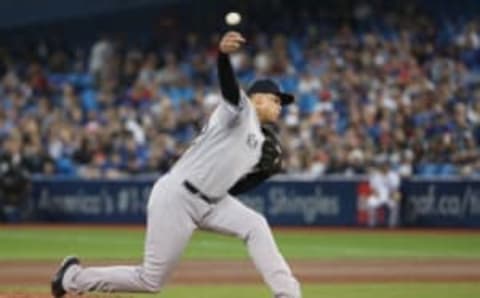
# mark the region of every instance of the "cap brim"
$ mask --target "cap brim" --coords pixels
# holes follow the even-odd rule
[[[281,105],[288,105],[294,102],[295,99],[293,95],[286,93],[279,93],[281,92],[275,94],[280,97],[281,103]]]

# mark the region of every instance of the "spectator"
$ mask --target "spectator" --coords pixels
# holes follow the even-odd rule
[[[398,226],[400,207],[400,201],[401,197],[399,189],[400,189],[400,178],[398,174],[390,168],[389,162],[383,157],[376,160],[377,166],[369,176],[369,183],[372,193],[367,199],[368,219],[368,223],[371,228],[377,225],[377,210],[381,207],[387,207],[389,211],[388,225],[392,228]]]
[[[286,141],[287,173],[316,178],[325,175],[352,175],[365,174],[368,166],[379,154],[387,156],[402,176],[417,175],[425,176],[474,175],[478,172],[480,131],[479,37],[477,24],[473,19],[457,20],[454,15],[437,19],[414,9],[407,13],[380,6],[374,11],[369,3],[363,1],[352,6],[352,11],[346,11],[346,22],[305,11],[293,27],[288,13],[266,26],[251,23],[255,30],[246,29],[252,37],[246,51],[232,56],[232,63],[241,83],[266,75],[273,75],[284,89],[297,95],[299,104],[286,110],[281,132]],[[21,147],[31,172],[92,177],[119,177],[162,171],[201,129],[200,124],[206,119],[219,98],[212,66],[218,41],[218,34],[194,33],[183,34],[185,40],[172,40],[167,44],[163,44],[150,35],[130,39],[124,44],[102,35],[89,49],[76,44],[57,48],[42,41],[36,49],[39,58],[33,62],[7,46],[1,53],[4,69],[0,82],[0,140],[8,138],[17,127],[22,140]],[[169,140],[156,147],[156,139],[160,136]],[[141,41],[145,37],[153,42],[147,47]],[[181,32],[181,24],[172,24],[173,28]],[[30,52],[27,46],[19,52]]]
[[[107,66],[107,63],[111,62],[114,55],[114,48],[112,43],[108,37],[103,33],[99,40],[95,42],[90,51],[89,71],[93,76],[99,79],[100,74],[104,71]]]
[[[17,219],[21,216],[21,212],[20,208],[25,201],[29,192],[30,178],[26,163],[21,151],[22,145],[22,141],[19,135],[13,135],[5,140],[0,151],[0,221],[13,220]]]

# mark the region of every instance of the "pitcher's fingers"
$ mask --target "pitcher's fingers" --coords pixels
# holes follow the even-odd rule
[[[238,48],[239,47],[241,46],[241,42],[236,40],[231,40],[233,41],[229,41],[225,42],[225,46]]]
[[[236,31],[230,31],[226,33],[225,36],[226,37],[230,39],[230,38],[239,39],[243,42],[245,42],[246,41],[242,34]]]
[[[240,42],[245,43],[246,41],[246,40],[241,34],[237,32],[233,32],[232,37],[236,40]]]

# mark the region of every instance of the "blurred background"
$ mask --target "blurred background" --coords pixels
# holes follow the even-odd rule
[[[221,98],[216,73],[216,57],[219,38],[228,30],[239,30],[248,40],[243,50],[230,56],[239,82],[244,89],[256,78],[271,77],[297,98],[296,104],[284,109],[279,127],[285,157],[285,172],[238,198],[262,214],[274,228],[276,242],[302,284],[304,297],[383,298],[480,298],[480,88],[480,2],[475,0],[326,0],[322,1],[252,0],[237,1],[203,0],[94,0],[74,1],[52,0],[1,0],[0,5],[0,297],[49,297],[48,281],[63,255],[79,255],[87,265],[110,264],[138,264],[142,257],[146,204],[152,184],[171,167],[198,133]],[[162,298],[268,297],[269,293],[250,262],[243,243],[236,239],[200,232],[194,236]],[[242,14],[242,22],[233,28],[225,25],[224,16],[231,10]],[[120,298],[147,297],[131,294]]]
[[[418,192],[411,191],[409,179],[425,178],[435,182],[446,179],[457,183],[450,192],[466,202],[438,202],[450,212],[461,212],[468,203],[480,213],[476,196],[474,180],[480,175],[480,53],[479,18],[480,4],[476,1],[298,1],[169,1],[165,0],[103,1],[18,0],[0,2],[0,154],[4,204],[26,202],[33,196],[33,208],[38,207],[39,194],[59,191],[54,181],[76,181],[70,192],[87,185],[91,181],[133,181],[137,179],[154,179],[168,170],[198,133],[220,98],[215,63],[218,42],[222,32],[233,29],[241,31],[248,40],[246,47],[231,57],[239,81],[245,89],[254,78],[273,77],[285,90],[296,94],[297,104],[283,110],[280,132],[284,145],[286,172],[283,178],[288,181],[307,180],[317,186],[335,179],[355,182],[351,187],[356,205],[358,196],[368,197],[379,192],[371,181],[380,164],[388,167],[377,179],[387,192],[399,191],[404,186],[403,202],[414,196],[434,196],[445,183],[422,186]],[[227,11],[239,11],[244,18],[239,26],[228,29],[223,18]]]

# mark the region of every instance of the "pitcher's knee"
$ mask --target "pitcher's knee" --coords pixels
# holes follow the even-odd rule
[[[250,240],[256,236],[258,237],[259,234],[263,234],[266,232],[268,233],[270,229],[267,220],[260,214],[252,212],[251,216],[247,217],[245,220],[245,225],[240,229],[239,229],[235,235],[240,239],[246,241]]]
[[[142,285],[142,287],[145,292],[153,293],[157,293],[161,291],[163,285],[159,276],[148,274],[142,274],[141,273],[140,278]]]
[[[152,293],[158,293],[160,292],[162,287],[160,285],[156,284],[143,284],[145,285],[144,290],[145,288],[145,292]]]
[[[255,214],[255,216],[252,216],[249,220],[249,234],[254,233],[260,233],[267,232],[270,230],[269,225],[265,217],[259,214]]]

